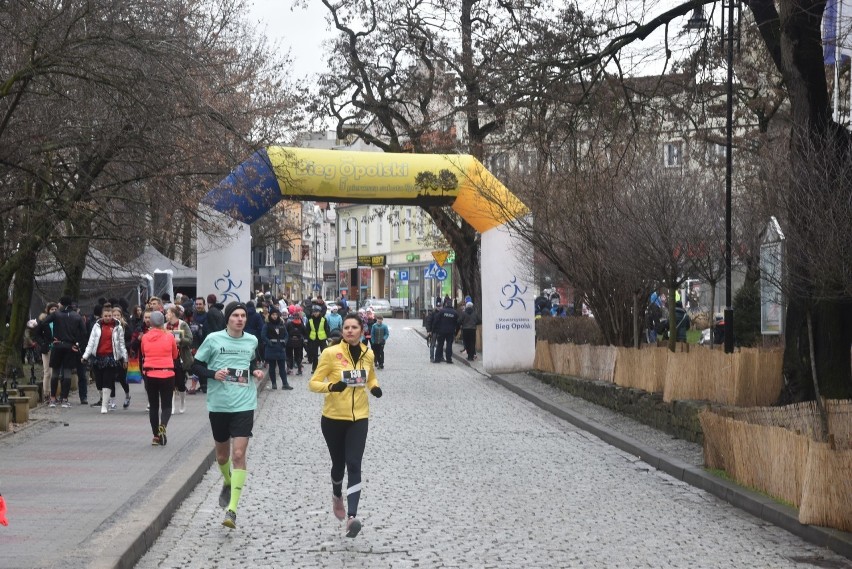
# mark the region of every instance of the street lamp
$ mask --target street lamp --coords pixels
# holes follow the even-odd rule
[[[726,306],[724,310],[725,331],[724,342],[724,353],[732,353],[734,345],[734,330],[733,326],[734,318],[732,303],[732,149],[733,111],[733,70],[734,48],[734,22],[735,10],[739,5],[737,0],[723,0],[722,21],[722,35],[726,49],[727,69],[726,140],[725,206],[725,276]],[[687,30],[707,29],[707,23],[703,13],[703,7],[699,6],[695,9],[686,26]],[[725,8],[727,8],[727,32],[725,32]]]
[[[319,234],[320,230],[320,224],[316,221],[313,225],[314,229],[313,263],[313,283],[312,288],[314,293],[318,292],[319,286],[318,273],[319,275],[318,266]],[[310,226],[307,227],[305,233],[305,238],[309,240],[311,239]]]
[[[351,232],[349,221],[355,221],[356,243],[355,265],[357,280],[358,293],[355,302],[355,310],[358,311],[361,293],[360,273],[359,268],[358,258],[360,251],[360,220],[356,217],[350,217],[346,219],[345,228],[346,226],[345,232],[348,236]]]

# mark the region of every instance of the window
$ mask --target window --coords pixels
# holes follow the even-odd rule
[[[274,266],[274,254],[272,245],[268,245],[265,249],[265,259],[264,266]]]
[[[360,226],[361,234],[360,239],[361,243],[368,244],[367,238],[368,232],[368,227],[367,220],[365,217],[361,217]]]
[[[406,212],[406,216],[405,229],[406,227],[405,236],[406,240],[410,240],[412,233],[412,209],[407,207]]]
[[[377,219],[377,239],[376,244],[381,246],[383,238],[384,220],[383,216]]]
[[[726,145],[714,142],[707,142],[707,162],[710,164],[721,164],[725,163],[726,157],[726,152],[727,148]]]
[[[399,211],[396,211],[395,213],[394,220],[392,221],[392,225],[393,241],[400,241],[400,226],[401,222],[400,220]]]
[[[668,168],[679,167],[682,165],[682,148],[683,144],[682,141],[673,141],[664,144],[664,166]]]

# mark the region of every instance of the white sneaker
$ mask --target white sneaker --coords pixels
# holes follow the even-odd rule
[[[115,410],[117,406],[114,398],[110,398],[109,403],[109,409],[111,410]]]

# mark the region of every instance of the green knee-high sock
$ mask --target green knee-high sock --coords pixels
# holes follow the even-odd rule
[[[239,499],[247,476],[247,470],[234,469],[231,475],[231,497],[228,509],[232,511],[236,512]]]
[[[231,485],[231,458],[224,464],[219,464],[218,466],[224,477],[224,485]]]

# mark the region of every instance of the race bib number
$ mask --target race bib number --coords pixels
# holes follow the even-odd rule
[[[239,384],[248,386],[249,382],[249,379],[251,376],[250,370],[243,369],[239,369],[227,368],[228,375],[225,379],[225,381]]]
[[[357,387],[365,387],[367,380],[367,371],[364,369],[358,369],[354,370],[344,370],[342,373],[342,379],[348,386]]]

